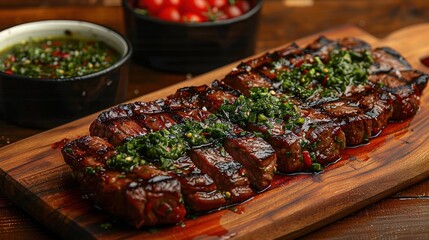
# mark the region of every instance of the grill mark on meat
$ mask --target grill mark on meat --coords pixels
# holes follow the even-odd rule
[[[150,114],[162,112],[165,104],[163,100],[155,100],[157,101],[145,102],[137,102],[126,104],[121,104],[108,110],[102,112],[91,124],[89,130],[91,136],[97,136],[102,138],[106,138],[109,142],[115,146],[117,146],[125,142],[128,138],[143,135],[149,131],[146,125],[140,121],[135,120],[145,114]]]
[[[232,104],[237,98],[237,96],[231,93],[219,90],[215,90],[208,92],[204,99],[205,106],[207,106],[207,110],[211,112],[216,112],[225,102]]]
[[[349,146],[353,146],[361,144],[368,142],[372,132],[372,119],[368,116],[360,109],[356,103],[350,103],[345,100],[340,100],[322,104],[321,105],[319,110],[323,113],[329,116],[335,123],[339,125],[345,134],[346,138],[346,144]]]
[[[254,87],[261,87],[270,88],[272,85],[269,79],[265,76],[254,70],[249,66],[245,64],[241,64],[234,70],[229,73],[221,82],[229,87],[234,88],[240,91],[244,95],[249,96],[249,90]]]
[[[287,173],[291,173],[295,172],[306,171],[310,166],[306,166],[302,158],[303,150],[300,142],[305,142],[304,138],[295,134],[288,130],[285,134],[281,135],[270,135],[266,141],[275,149],[277,157],[277,168],[280,172]]]
[[[177,109],[190,108],[188,109],[200,108],[204,105],[202,105],[202,100],[201,98],[205,95],[209,88],[207,85],[200,85],[202,86],[192,87],[188,87],[182,88],[177,90],[175,94],[169,96],[168,95],[166,104],[169,108],[173,110]]]
[[[176,122],[169,113],[158,113],[156,114],[152,114],[142,115],[139,119],[140,124],[145,126],[152,131],[158,131],[172,126],[177,123]]]
[[[273,119],[269,119],[269,123],[274,127],[270,129],[265,124],[254,124],[250,123],[247,127],[251,131],[259,132],[266,136],[268,136],[266,140],[273,148],[275,150],[277,158],[277,170],[284,173],[288,173],[302,171],[306,171],[310,166],[306,166],[302,160],[302,153],[303,151],[301,142],[307,142],[305,138],[296,134],[295,133],[284,128],[284,123]]]
[[[115,146],[118,146],[122,144],[131,137],[134,137],[146,134],[148,131],[148,129],[138,125],[135,121],[126,118],[122,118],[115,121],[109,122],[104,124],[98,121],[94,121],[91,125],[90,130],[92,136],[97,136],[108,139],[111,144]]]
[[[174,166],[182,173],[179,174],[175,171],[166,171],[171,175],[176,177],[181,182],[181,191],[186,202],[189,206],[190,210],[196,212],[213,210],[225,206],[226,202],[224,196],[218,191],[216,186],[212,179],[206,174],[202,173],[190,160],[188,157],[184,156],[174,162]],[[131,123],[138,126],[144,126],[148,130],[143,134],[145,134],[152,131],[156,131],[170,127],[175,124],[184,120],[184,119],[203,120],[209,116],[209,112],[196,109],[183,109],[179,110],[179,107],[175,107],[175,111],[160,113],[161,109],[157,109],[157,111],[140,111],[132,113],[132,119]],[[110,140],[120,137],[124,139],[128,139],[143,135],[128,131],[120,131],[123,127],[121,128],[117,128]],[[115,127],[123,122],[114,121],[109,124],[115,123]],[[94,124],[94,129],[100,128],[100,126]],[[109,110],[111,112],[117,109]],[[131,105],[129,108],[133,108]]]
[[[208,174],[204,173],[191,161],[189,157],[186,155],[174,161],[175,171],[166,171],[171,175],[175,176],[178,178],[182,185],[181,191],[186,202],[189,206],[190,210],[195,212],[206,211],[220,208],[226,205],[226,201],[222,193],[220,193],[214,181]],[[165,123],[165,119],[172,119],[171,115],[178,114],[176,115],[182,117],[181,121],[184,119],[196,119],[195,115],[202,118],[208,116],[209,112],[197,109],[190,110],[189,111],[185,109],[183,111],[159,113],[158,115],[163,115],[163,120],[160,116],[156,118],[152,118],[152,123],[148,126],[152,131],[156,131],[170,127]],[[176,107],[177,111],[180,108]]]
[[[181,183],[181,191],[183,195],[185,201],[190,210],[194,212],[208,211],[219,208],[226,205],[226,201],[223,195],[218,191],[213,179],[206,174],[202,173],[200,169],[191,161],[190,157],[185,155],[177,160],[173,163],[176,170],[171,172],[171,174],[174,174]]]
[[[416,70],[412,70],[410,64],[397,52],[389,48],[378,48],[371,51],[374,61],[370,69],[369,84],[362,86],[351,87],[338,99],[320,99],[311,103],[294,101],[299,107],[304,124],[285,131],[285,123],[280,119],[267,119],[272,128],[262,124],[248,124],[245,129],[262,133],[266,140],[249,135],[239,135],[243,130],[235,125],[231,135],[222,142],[223,147],[212,145],[191,149],[188,154],[174,161],[175,171],[162,171],[153,165],[142,165],[122,177],[123,173],[106,168],[106,160],[117,153],[114,147],[100,138],[105,138],[116,147],[128,139],[172,126],[186,120],[203,121],[225,102],[233,103],[240,94],[248,95],[251,87],[264,87],[279,91],[276,75],[281,71],[287,71],[304,63],[312,63],[317,55],[325,62],[329,61],[329,52],[335,49],[345,49],[359,52],[371,49],[370,45],[358,39],[346,38],[334,41],[322,36],[303,49],[295,44],[247,61],[241,64],[220,81],[216,80],[210,85],[182,88],[165,100],[160,100],[119,105],[100,114],[90,127],[91,135],[71,142],[63,150],[64,159],[77,175],[77,180],[93,201],[115,215],[128,219],[135,227],[174,223],[182,220],[186,212],[180,199],[181,193],[189,209],[194,212],[207,211],[247,200],[255,194],[249,186],[256,190],[264,189],[271,181],[276,158],[279,171],[287,173],[309,170],[311,166],[303,158],[303,154],[314,153],[316,162],[325,165],[338,159],[346,144],[350,146],[362,144],[382,130],[389,120],[401,120],[411,117],[417,112],[421,93],[426,86],[428,75]],[[88,166],[92,168],[100,167],[105,170],[92,175],[85,170]],[[172,209],[176,215],[165,214]],[[267,174],[264,169],[272,174]]]
[[[329,116],[313,109],[309,108],[310,109],[301,109],[301,115],[305,119],[304,123],[300,129],[301,135],[305,136],[305,138],[308,142],[307,148],[311,151],[315,153],[315,157],[317,162],[323,165],[326,165],[335,161],[339,159],[341,151],[345,149],[346,143],[346,137],[344,132],[338,124],[334,123]]]
[[[388,47],[383,47],[381,48],[377,48],[372,51],[372,55],[374,62],[370,69],[370,72],[374,74],[381,73],[391,72],[392,70],[396,71],[411,70],[412,68],[410,64],[396,51]]]
[[[210,112],[199,109],[183,109],[183,110],[172,112],[170,114],[174,120],[175,119],[178,122],[182,122],[186,120],[200,121],[199,122],[206,120],[211,114]]]
[[[246,176],[246,171],[240,163],[232,158],[222,147],[214,146],[208,146],[206,147],[196,148],[189,150],[189,155],[197,167],[201,169],[201,171],[209,175],[214,181],[220,191],[222,191],[226,198],[228,204],[244,202],[254,195],[254,193],[250,187],[248,178]]]
[[[276,168],[276,161],[277,161],[274,150],[270,145],[261,138],[253,136],[243,136],[239,137],[229,137],[225,138],[224,143],[225,150],[235,159],[241,163],[245,167],[247,175],[251,183],[251,186],[257,190],[260,191],[268,187],[271,183]]]
[[[181,201],[180,184],[178,180],[173,178],[166,173],[150,165],[143,165],[136,168],[130,173],[125,175],[115,170],[109,170],[105,163],[107,159],[116,154],[116,151],[112,145],[100,138],[87,136],[72,141],[64,146],[62,152],[66,163],[71,166],[76,178],[84,192],[100,207],[113,214],[128,221],[137,228],[144,226],[151,226],[176,223],[184,219],[186,212],[185,207]]]
[[[391,96],[393,108],[393,112],[390,119],[396,121],[403,120],[413,116],[418,111],[421,93],[426,86],[428,81],[428,75],[425,74],[417,70],[408,70],[404,71],[396,71],[388,73],[373,74],[369,77],[369,81],[374,84],[381,84],[381,89],[386,92]]]

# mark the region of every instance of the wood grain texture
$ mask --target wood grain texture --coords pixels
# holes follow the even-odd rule
[[[380,205],[373,205],[345,219],[339,220],[335,226],[332,225],[325,227],[325,231],[321,232],[315,231],[308,235],[303,236],[300,240],[323,239],[332,239],[330,240],[344,239],[347,235],[347,239],[354,240],[381,239],[426,239],[429,232],[429,209],[427,206],[427,199],[393,199],[384,200]],[[413,215],[412,212],[418,212],[419,214]],[[352,224],[353,228],[345,227]],[[362,235],[362,231],[368,234]],[[383,228],[383,232],[378,230]],[[395,226],[392,222],[397,223]]]
[[[399,124],[389,126],[382,134],[360,149],[347,149],[343,155],[343,160],[328,168],[326,172],[316,175],[303,175],[293,179],[283,186],[270,190],[241,205],[239,213],[228,210],[224,210],[185,221],[185,227],[178,226],[166,227],[154,232],[143,230],[137,231],[115,221],[110,217],[91,206],[89,202],[81,197],[79,190],[70,177],[70,171],[63,161],[59,152],[50,145],[65,138],[74,138],[87,134],[89,124],[96,116],[95,114],[7,146],[0,149],[0,189],[7,196],[38,220],[64,237],[92,237],[110,239],[123,237],[130,238],[140,238],[144,237],[174,239],[180,238],[233,237],[240,239],[254,239],[284,237],[291,238],[300,236],[332,222],[429,177],[429,154],[426,150],[428,146],[429,132],[427,126],[429,115],[429,94],[424,94],[421,105],[421,110],[412,120]],[[347,36],[355,36],[367,41],[374,46],[387,45],[397,49],[417,68],[424,68],[417,62],[422,53],[429,52],[425,39],[429,30],[429,25],[421,25],[400,31],[383,40],[379,40],[357,28],[347,26],[323,33],[328,37],[335,38]],[[208,83],[225,75],[237,63],[234,63],[190,80],[144,96],[134,100],[151,100],[171,94],[179,87]],[[314,39],[316,34],[299,40],[298,44],[304,44]],[[105,223],[113,223],[113,227],[106,230],[100,226]]]

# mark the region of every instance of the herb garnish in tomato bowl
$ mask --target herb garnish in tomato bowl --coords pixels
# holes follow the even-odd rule
[[[31,39],[17,44],[0,52],[0,71],[10,74],[14,74],[26,76],[34,78],[48,78],[52,79],[63,78],[70,78],[83,76],[100,71],[109,67],[117,61],[119,57],[118,53],[106,44],[100,41],[74,38],[54,37],[55,38],[35,39]]]

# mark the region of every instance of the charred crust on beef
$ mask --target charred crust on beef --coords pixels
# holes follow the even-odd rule
[[[344,148],[365,143],[379,134],[389,121],[399,121],[412,117],[417,113],[422,92],[427,85],[428,75],[412,68],[408,62],[397,52],[387,47],[372,49],[368,43],[355,38],[344,38],[335,41],[322,36],[303,48],[293,43],[286,47],[243,62],[223,78],[206,85],[181,88],[164,100],[121,104],[101,113],[90,125],[90,134],[67,143],[62,149],[64,160],[71,167],[82,190],[97,205],[114,215],[124,219],[136,227],[176,224],[184,219],[186,214],[209,212],[243,202],[269,187],[275,173],[315,172],[322,171],[324,166],[339,159]],[[171,165],[164,166],[163,160],[135,154],[140,162],[125,170],[108,164],[121,155],[121,149],[137,140],[182,126],[192,122],[199,126],[216,115],[214,124],[224,124],[235,119],[221,114],[231,107],[231,114],[236,114],[244,108],[234,104],[242,101],[254,104],[251,100],[254,88],[263,88],[260,93],[270,97],[286,96],[268,104],[259,103],[250,121],[240,121],[229,123],[228,131],[222,133],[220,138],[208,143],[182,148],[174,159],[169,159]],[[288,89],[282,89],[282,84],[277,77],[282,73],[296,71],[302,77],[309,69],[300,68],[303,64],[324,66],[335,59],[334,53],[343,52],[352,56],[368,57],[363,70],[365,81],[349,85],[334,96],[317,94],[309,98],[288,95]],[[268,110],[275,111],[273,106],[278,104],[289,112],[285,115],[267,114]],[[313,81],[308,90],[316,90],[317,84]],[[243,116],[249,117],[252,110],[248,108]],[[326,74],[325,68],[320,67],[318,74]],[[187,132],[185,136],[192,137],[192,132]],[[327,85],[321,81],[322,88]]]

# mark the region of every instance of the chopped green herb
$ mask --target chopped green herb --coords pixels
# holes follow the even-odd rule
[[[103,42],[92,40],[60,37],[49,39],[32,39],[15,45],[10,48],[3,50],[0,54],[0,71],[10,74],[15,74],[27,76],[35,78],[67,78],[83,76],[100,71],[109,67],[119,58],[119,54]]]
[[[367,82],[370,67],[373,62],[369,52],[366,51],[362,53],[343,50],[335,50],[331,52],[329,63],[323,63],[320,58],[316,56],[313,63],[304,63],[299,66],[289,71],[281,71],[277,76],[277,81],[281,82],[281,86],[282,90],[292,95],[301,99],[307,99],[317,97],[331,97],[335,98],[339,96],[345,91],[348,86],[364,84]]]
[[[273,91],[270,91],[266,88],[252,88],[250,91],[250,97],[246,97],[243,95],[239,96],[233,104],[226,103],[219,108],[217,115],[239,125],[244,126],[248,123],[264,123],[267,127],[272,128],[271,124],[269,123],[268,119],[287,119],[290,124],[294,125],[296,121],[302,121],[299,116],[296,106],[290,101],[286,95],[281,94],[277,94]]]
[[[118,154],[108,160],[107,165],[111,168],[119,169],[126,172],[131,171],[137,166],[148,163],[156,163],[161,169],[178,171],[174,166],[174,160],[182,157],[189,148],[202,145],[220,140],[232,132],[232,127],[230,123],[220,121],[216,116],[213,115],[203,122],[187,121],[183,123],[174,125],[169,128],[147,134],[130,140],[117,148]]]
[[[313,163],[311,166],[312,171],[317,172],[323,171],[323,168],[321,164],[319,163]]]
[[[95,168],[90,167],[86,167],[85,170],[86,173],[90,175],[93,175],[97,172],[93,169]]]

